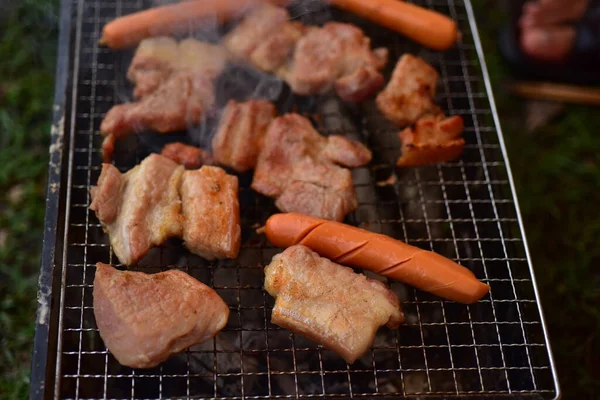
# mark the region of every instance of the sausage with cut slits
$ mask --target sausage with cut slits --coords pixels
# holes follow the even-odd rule
[[[488,293],[489,286],[479,281],[470,270],[438,254],[415,247],[381,234],[374,233],[341,223],[329,221],[296,213],[274,214],[267,220],[265,231],[268,240],[275,246],[284,248],[299,244],[305,245],[322,256],[340,264],[358,267],[376,272],[387,277],[401,281],[420,289],[450,300],[466,304],[474,303]]]

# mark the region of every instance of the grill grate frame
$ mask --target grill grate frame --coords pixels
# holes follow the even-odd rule
[[[391,49],[391,61],[407,50],[431,61],[440,73],[437,101],[449,113],[465,117],[465,154],[459,161],[435,166],[400,170],[393,167],[399,148],[394,129],[389,127],[370,104],[348,109],[331,99],[319,99],[300,107],[308,113],[320,112],[315,121],[321,133],[340,132],[367,143],[374,153],[373,163],[353,171],[360,208],[348,218],[351,223],[440,253],[470,268],[478,277],[491,286],[491,294],[472,306],[458,305],[392,281],[391,287],[400,297],[408,321],[397,331],[381,329],[371,351],[351,367],[327,350],[268,322],[273,301],[262,288],[262,268],[277,251],[251,229],[277,211],[271,201],[249,190],[251,175],[240,176],[243,243],[240,260],[210,263],[186,252],[175,241],[153,251],[135,269],[151,273],[173,267],[182,269],[215,289],[231,307],[229,325],[213,340],[190,349],[149,371],[121,367],[101,343],[93,317],[92,284],[96,261],[119,265],[97,220],[89,209],[89,187],[95,183],[101,169],[99,124],[109,107],[125,100],[128,57],[96,46],[103,23],[150,5],[141,0],[72,0],[72,57],[69,61],[71,100],[68,163],[64,168],[66,183],[62,269],[57,292],[57,344],[49,358],[55,362],[54,397],[81,399],[116,398],[165,398],[198,397],[237,399],[336,397],[343,398],[386,397],[519,397],[556,398],[559,392],[509,170],[469,1],[420,1],[416,2],[449,15],[458,22],[463,36],[461,44],[446,53],[429,52],[394,34],[334,10],[336,19],[352,21],[363,28],[376,45],[385,45]],[[116,165],[124,172],[155,147],[141,139],[134,153],[120,154]],[[393,174],[396,182],[388,185],[381,184]]]

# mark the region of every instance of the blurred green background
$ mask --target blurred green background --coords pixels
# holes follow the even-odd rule
[[[553,120],[542,124],[536,129],[526,129],[526,121],[531,118],[530,103],[510,96],[503,88],[508,75],[498,54],[495,39],[502,22],[502,9],[497,1],[475,0],[478,22],[491,75],[529,242],[565,398],[597,400],[600,396],[600,276],[599,268],[600,205],[600,114],[593,108],[568,106]],[[36,295],[44,213],[46,177],[56,49],[58,1],[53,0],[0,1],[0,165],[0,399],[26,398],[27,394],[36,302]]]

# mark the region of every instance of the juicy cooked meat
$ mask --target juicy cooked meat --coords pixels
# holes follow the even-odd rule
[[[222,168],[211,166],[204,166],[198,170],[184,172],[181,188],[182,209],[185,222],[183,226],[183,238],[185,246],[193,253],[197,254],[209,260],[216,258],[236,258],[240,247],[241,237],[240,218],[238,196],[238,180],[236,176],[228,175]]]
[[[226,174],[220,167],[203,166],[200,170],[188,171],[170,159],[158,154],[150,154],[142,163],[123,175],[111,164],[104,164],[97,185],[91,189],[91,207],[109,235],[110,242],[116,255],[124,265],[131,265],[137,262],[154,246],[161,245],[168,237],[181,237],[190,251],[207,259],[236,257],[240,246],[240,224],[237,177]]]
[[[161,152],[162,155],[172,160],[188,169],[196,169],[204,165],[209,165],[213,163],[213,159],[211,154],[199,148],[178,142],[170,143],[164,146]]]
[[[455,116],[446,118],[442,115],[435,116],[427,116],[420,119],[412,126],[405,129],[398,134],[402,143],[402,153],[400,157],[397,161],[397,166],[418,166],[434,164],[456,159],[461,155],[465,141],[460,137],[463,130],[463,119],[459,116]]]
[[[323,137],[313,128],[309,120],[297,114],[287,114],[274,120],[269,127],[264,142],[263,148],[259,156],[251,188],[262,194],[276,199],[276,205],[283,211],[289,212],[294,211],[317,217],[342,221],[345,215],[354,210],[358,205],[350,171],[335,164],[350,167],[356,167],[368,163],[371,158],[371,152],[361,144],[339,136]]]
[[[286,65],[291,58],[293,54],[296,44],[305,31],[305,27],[299,22],[295,21],[289,21],[281,25],[279,29],[269,34],[254,50],[249,58],[250,63],[259,69],[265,72],[275,73],[282,76],[285,75],[285,69]]]
[[[294,53],[293,64],[291,71],[286,79],[295,93],[307,95],[327,92],[335,88],[338,94],[344,101],[353,102],[362,101],[377,91],[384,83],[383,77],[379,72],[385,65],[387,61],[387,51],[383,49],[371,50],[370,41],[359,28],[349,24],[331,22],[326,24],[321,28],[313,27],[309,28],[306,33],[298,42]]]
[[[355,210],[358,206],[350,170],[325,162],[316,162],[312,159],[306,158],[295,164],[293,178],[283,190],[274,204],[283,212],[295,212],[331,220],[342,221],[347,214]]]
[[[241,103],[230,99],[224,111],[216,134],[212,141],[212,146],[215,159],[218,163],[228,166],[241,173],[254,168],[258,158],[268,126],[278,113],[273,104],[265,100],[253,100]]]
[[[338,135],[331,135],[327,137],[327,143],[323,150],[322,156],[335,164],[353,168],[362,166],[370,162],[372,155],[371,151],[359,142],[353,141]]]
[[[377,106],[384,116],[399,126],[407,126],[426,114],[437,114],[441,111],[434,103],[435,90],[438,77],[438,72],[422,59],[409,54],[404,54],[400,59],[393,72],[390,81],[383,91],[379,93],[376,99]]]
[[[264,43],[265,40],[274,34],[281,31],[282,26],[286,24],[290,18],[289,14],[286,9],[266,4],[258,7],[246,15],[242,21],[223,39],[222,43],[234,58],[238,60],[249,60],[253,52]]]
[[[134,96],[138,101],[114,106],[106,115],[100,126],[101,133],[110,137],[103,148],[105,161],[110,160],[115,140],[136,132],[151,130],[160,133],[167,133],[185,129],[191,125],[197,125],[213,110],[215,99],[213,82],[226,66],[227,52],[219,46],[201,42],[194,39],[186,39],[178,43],[174,39],[163,37],[147,39],[141,42],[131,63],[127,76],[135,85]]]
[[[156,154],[152,154],[142,161],[142,163],[123,175],[112,164],[103,164],[97,186],[91,189],[92,202],[89,209],[94,210],[104,229],[109,234],[110,242],[116,255],[124,265],[132,265],[138,261],[154,246],[162,244],[167,238],[181,235],[181,203],[178,193],[183,167],[168,159]]]
[[[303,95],[323,94],[334,89],[343,100],[350,102],[361,101],[375,93],[383,84],[383,77],[379,72],[387,63],[387,49],[371,50],[370,39],[358,28],[350,24],[328,22],[324,27],[307,27],[298,22],[291,21],[287,10],[266,4],[256,9],[243,19],[241,23],[224,38],[223,44],[237,59],[246,61],[265,72],[274,73],[287,82],[295,93]]]
[[[128,79],[135,84],[134,97],[141,98],[151,93],[167,80],[172,73],[185,72],[194,75],[198,75],[210,80],[217,78],[225,67],[227,60],[226,52],[221,47],[189,38],[180,42],[168,37],[159,37],[143,40],[138,47],[127,73]]]
[[[174,73],[167,80],[154,91],[136,102],[115,105],[108,111],[99,128],[104,135],[113,135],[116,140],[136,132],[151,130],[160,133],[169,133],[174,131],[183,130],[190,126],[199,124],[204,117],[212,110],[214,103],[213,82],[201,76],[184,73]]]
[[[284,252],[273,257],[271,262],[265,269],[265,290],[276,299],[271,322],[293,332],[301,334],[334,351],[351,364],[363,355],[373,343],[377,331],[383,324],[395,330],[404,319],[397,296],[381,282],[369,279],[349,268],[341,266],[313,252],[305,246],[297,245],[287,248]]]
[[[214,290],[181,271],[171,270],[151,275],[140,272],[120,271],[109,265],[98,263],[96,269],[93,292],[93,301],[94,313],[99,332],[106,346],[120,364],[133,368],[151,368],[166,360],[170,355],[178,353],[191,346],[211,339],[226,325],[229,315],[229,308]]]

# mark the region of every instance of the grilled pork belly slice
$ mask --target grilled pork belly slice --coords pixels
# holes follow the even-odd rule
[[[215,159],[218,163],[232,168],[238,172],[242,173],[255,167],[268,126],[277,115],[277,110],[273,104],[265,100],[251,100],[241,103],[234,100],[230,100],[224,110],[217,132],[212,141],[212,146]]]
[[[371,152],[361,144],[340,136],[323,137],[313,127],[309,120],[297,114],[287,114],[275,119],[270,125],[265,138],[263,148],[259,156],[251,188],[264,195],[276,199],[276,205],[283,211],[290,212],[294,211],[317,217],[342,221],[345,215],[354,210],[358,205],[350,171],[341,166],[356,167],[368,163],[371,158]]]
[[[365,353],[373,343],[377,330],[384,325],[396,329],[404,319],[397,296],[381,282],[369,279],[349,268],[341,266],[313,252],[305,246],[295,245],[276,255],[265,269],[265,290],[276,299],[271,322],[293,332],[301,334],[334,351],[351,364]]]
[[[378,108],[386,118],[398,125],[403,127],[415,122],[421,117],[427,114],[437,114],[441,111],[434,103],[434,99],[438,75],[437,71],[420,58],[409,54],[404,54],[400,59],[395,67],[390,80],[384,90],[380,92],[376,99],[376,103]]]
[[[123,265],[132,265],[141,259],[152,247],[161,245],[168,237],[180,237],[191,252],[210,260],[217,258],[237,258],[240,245],[240,222],[237,177],[227,174],[220,167],[204,166],[198,170],[185,171],[183,167],[166,157],[151,153],[142,163],[123,175],[112,164],[103,164],[102,171],[97,185],[91,189],[92,202],[89,209],[94,210],[108,236],[115,253]]]
[[[107,264],[97,263],[93,292],[94,313],[99,332],[106,346],[120,364],[134,368],[150,368],[156,366],[174,354],[178,353],[191,346],[211,339],[226,325],[229,315],[229,308],[215,291],[182,271],[172,270],[151,275],[140,272],[120,271]]]
[[[217,258],[236,258],[240,249],[241,237],[240,217],[238,195],[238,180],[236,176],[228,175],[222,168],[211,166],[204,166],[197,170],[184,172],[180,190],[182,203],[182,210],[184,219],[183,228],[183,238],[185,246],[192,252],[210,260]]]
[[[94,211],[108,235],[115,254],[124,265],[132,265],[138,261],[153,247],[161,244],[170,237],[180,236],[182,231],[181,202],[178,192],[182,174],[184,169],[170,159],[153,153],[135,167],[123,175],[112,164],[103,164],[101,174],[97,185],[91,189],[91,201],[90,209]]]

